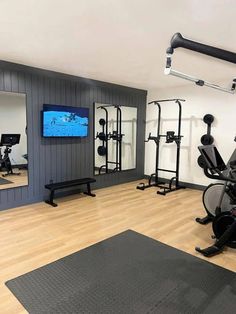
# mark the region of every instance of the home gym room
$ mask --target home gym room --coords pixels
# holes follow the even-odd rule
[[[0,314],[47,313],[138,313],[233,313],[236,306],[236,174],[236,134],[234,116],[236,112],[236,44],[234,38],[235,1],[207,0],[201,3],[195,0],[166,1],[162,0],[87,0],[1,1],[0,102],[1,117],[0,136]]]

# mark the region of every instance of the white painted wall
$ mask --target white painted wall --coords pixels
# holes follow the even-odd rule
[[[12,163],[12,165],[17,164],[25,164],[28,162],[21,156],[27,153],[27,137],[25,133],[26,121],[26,101],[25,94],[20,94],[0,92],[0,135],[6,133],[17,133],[21,134],[20,143],[12,147],[12,151],[10,155],[10,159]],[[4,150],[4,147],[2,147],[2,154]]]
[[[205,185],[209,184],[209,179],[204,176],[202,169],[198,166],[197,161],[199,154],[197,147],[201,144],[200,139],[202,135],[206,133],[207,126],[202,120],[203,116],[208,113],[212,114],[215,118],[212,128],[212,134],[215,140],[214,144],[217,146],[224,160],[227,161],[230,157],[236,146],[234,139],[236,132],[236,95],[228,94],[204,87],[198,87],[190,83],[189,85],[174,88],[154,89],[148,91],[148,101],[169,98],[182,98],[187,100],[182,106],[182,135],[184,135],[181,145],[180,180],[186,182]],[[162,104],[163,114],[162,132],[169,130],[173,130],[177,131],[176,125],[177,121],[177,106],[173,103]],[[163,139],[160,150],[160,167],[174,169],[175,165],[175,144],[163,144]],[[155,166],[155,144],[148,142],[145,147],[145,174],[149,175],[154,172]],[[157,108],[153,105],[147,105],[146,130],[146,136],[151,132],[155,134],[157,124],[156,120],[157,112]],[[161,177],[170,178],[169,174],[163,172],[159,174]]]

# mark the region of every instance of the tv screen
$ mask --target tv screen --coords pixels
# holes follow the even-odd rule
[[[43,137],[84,137],[88,136],[88,123],[89,109],[87,108],[75,107],[54,105],[50,105],[44,104],[43,108],[42,127],[42,133]]]

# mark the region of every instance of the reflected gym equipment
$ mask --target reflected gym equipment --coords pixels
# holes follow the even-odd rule
[[[99,121],[99,124],[102,126],[104,126],[106,123],[105,119],[101,118]]]
[[[175,191],[179,189],[186,188],[179,184],[179,173],[180,151],[180,147],[182,135],[181,134],[181,127],[182,109],[181,102],[186,100],[180,99],[167,99],[165,100],[158,100],[150,102],[149,104],[154,104],[158,107],[157,127],[157,131],[156,136],[149,134],[148,138],[145,142],[153,141],[156,145],[156,158],[155,173],[151,174],[149,178],[149,181],[147,185],[141,182],[137,187],[137,189],[143,190],[150,187],[158,187],[162,190],[157,191],[157,194],[166,195],[167,193]],[[160,134],[161,118],[161,102],[173,102],[177,104],[179,112],[178,117],[178,122],[177,126],[178,130],[176,136],[174,131],[167,131],[166,134]],[[160,149],[160,142],[161,138],[165,138],[165,143],[176,143],[176,165],[175,170],[168,169],[164,169],[159,167]],[[159,171],[164,172],[173,173],[176,175],[171,178],[166,186],[164,182],[159,180]]]
[[[98,155],[103,156],[105,156],[107,154],[107,150],[105,146],[98,146],[97,150],[98,154]]]
[[[105,158],[105,164],[100,167],[99,170],[99,174],[103,173],[103,172],[107,173],[121,171],[122,169],[122,138],[125,134],[122,134],[122,112],[120,106],[116,105],[105,105],[97,107],[97,109],[101,109],[105,111],[105,119],[101,118],[98,123],[102,126],[102,132],[97,132],[97,134],[95,140],[98,139],[102,141],[102,145],[98,147],[97,151],[100,156],[104,156]],[[108,132],[108,128],[109,116],[107,108],[109,107],[114,107],[116,110],[116,128],[112,133]],[[108,158],[108,140],[112,140],[116,142],[116,156],[115,161],[109,161]],[[109,169],[109,165],[114,165],[114,169]]]
[[[19,175],[22,173],[18,172],[13,172],[11,161],[9,156],[12,151],[11,147],[15,145],[20,143],[20,134],[2,134],[1,137],[0,147],[5,146],[4,155],[0,154],[0,160],[1,168],[2,168],[6,169],[7,173],[2,175],[4,177],[12,175]]]

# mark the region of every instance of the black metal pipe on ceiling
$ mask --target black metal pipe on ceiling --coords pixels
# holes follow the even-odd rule
[[[167,49],[167,53],[173,53],[174,49],[179,48],[179,47],[191,50],[200,53],[216,58],[236,64],[236,53],[222,49],[204,44],[190,40],[185,38],[179,33],[175,33],[172,38],[170,44],[170,48]]]

